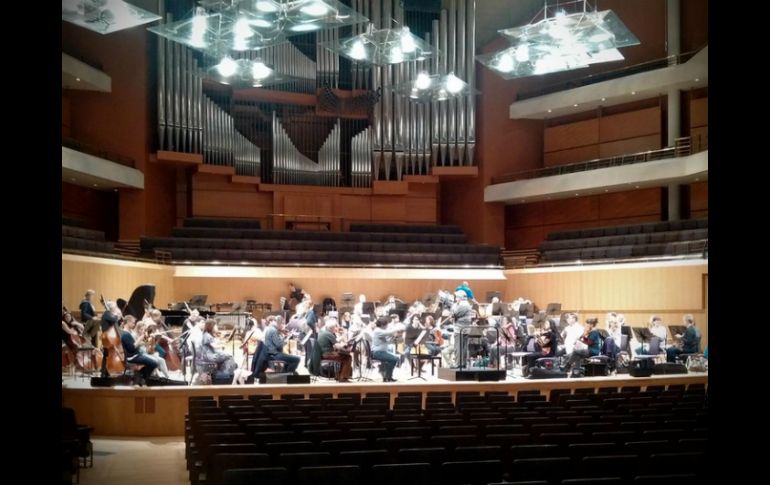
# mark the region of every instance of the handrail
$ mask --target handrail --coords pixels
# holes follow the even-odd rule
[[[601,82],[609,80],[616,79],[639,73],[672,66],[682,64],[688,61],[704,47],[688,52],[657,59],[625,67],[615,70],[593,74],[580,78],[561,82],[548,85],[538,89],[521,93],[517,93],[516,101],[528,99]]]
[[[555,176],[604,168],[641,163],[690,155],[692,151],[690,137],[677,138],[675,147],[668,147],[656,150],[590,160],[586,161],[527,170],[492,177],[491,184],[497,184],[542,177]]]

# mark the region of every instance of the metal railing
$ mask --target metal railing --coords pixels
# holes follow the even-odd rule
[[[574,163],[523,171],[492,177],[491,184],[497,184],[529,179],[562,175],[599,169],[647,162],[690,155],[692,151],[691,137],[684,137],[676,140],[675,146],[661,149],[609,157]]]
[[[701,50],[704,46],[698,49],[684,53],[653,60],[611,71],[603,72],[589,75],[582,78],[565,81],[545,86],[539,89],[518,93],[515,100],[517,101],[533,98],[580,87],[610,80],[622,78],[631,75],[668,67],[685,63]]]

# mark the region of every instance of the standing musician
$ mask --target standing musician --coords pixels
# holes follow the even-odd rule
[[[452,306],[450,311],[455,327],[455,338],[454,347],[455,367],[464,366],[467,358],[467,336],[462,333],[472,325],[472,308],[469,302],[466,292],[457,290],[455,294],[455,302]]]
[[[320,369],[321,359],[334,361],[340,363],[340,370],[335,379],[340,382],[348,382],[352,375],[352,358],[347,342],[342,334],[343,329],[339,326],[336,318],[330,317],[324,317],[325,324],[323,328],[319,333],[316,345],[319,349],[314,351],[312,357],[311,368],[320,373]]]
[[[83,332],[91,339],[92,344],[95,348],[97,340],[98,330],[96,318],[96,309],[90,299],[95,295],[95,291],[91,289],[88,289],[85,294],[84,298],[80,303],[79,308],[81,316],[81,320],[85,323]]]
[[[297,304],[303,301],[305,297],[304,291],[300,288],[296,287],[296,286],[293,282],[289,284],[289,295],[288,300],[285,300],[283,307],[284,310],[289,310],[294,311]]]

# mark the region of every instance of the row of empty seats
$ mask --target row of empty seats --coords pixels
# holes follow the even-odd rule
[[[222,261],[250,261],[268,264],[298,263],[375,265],[384,264],[419,266],[457,266],[462,265],[487,266],[500,264],[500,247],[465,244],[465,237],[456,226],[362,225],[356,227],[357,231],[367,228],[384,232],[366,232],[289,231],[263,230],[248,226],[248,221],[219,220],[204,218],[185,219],[184,227],[174,229],[170,238],[144,237],[140,241],[141,251],[146,255],[165,259],[193,261],[209,260]],[[407,230],[412,232],[396,232],[400,229]]]
[[[463,234],[462,230],[459,226],[453,225],[421,225],[399,224],[350,224],[350,232],[364,232],[387,233],[418,233],[441,234]]]
[[[558,240],[621,235],[660,232],[686,230],[708,228],[708,218],[690,219],[674,221],[654,222],[650,223],[626,225],[593,228],[552,232],[547,235],[546,240]]]
[[[222,228],[245,229],[261,229],[261,223],[259,220],[251,219],[239,219],[217,218],[207,218],[195,217],[185,219],[183,223],[185,227],[211,227]]]
[[[114,248],[112,243],[105,241],[105,232],[85,228],[66,225],[62,225],[62,249],[68,249],[82,251],[106,253],[112,253]]]
[[[689,220],[674,221],[556,232],[548,234],[545,241],[540,244],[541,261],[548,262],[636,258],[668,256],[705,255],[708,241],[708,219],[693,219]]]

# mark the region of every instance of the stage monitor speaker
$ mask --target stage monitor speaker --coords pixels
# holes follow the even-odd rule
[[[655,364],[653,370],[653,374],[687,374],[688,371],[685,365],[680,363],[663,363],[659,364]]]
[[[653,359],[641,359],[639,360],[634,360],[629,363],[628,371],[631,376],[636,377],[647,377],[651,376],[653,372],[654,364]]]
[[[92,387],[110,387],[115,384],[113,379],[109,377],[91,377],[90,383]]]
[[[544,379],[563,378],[567,378],[568,374],[557,369],[549,369],[537,367],[533,367],[530,372],[529,378],[534,379]]]

